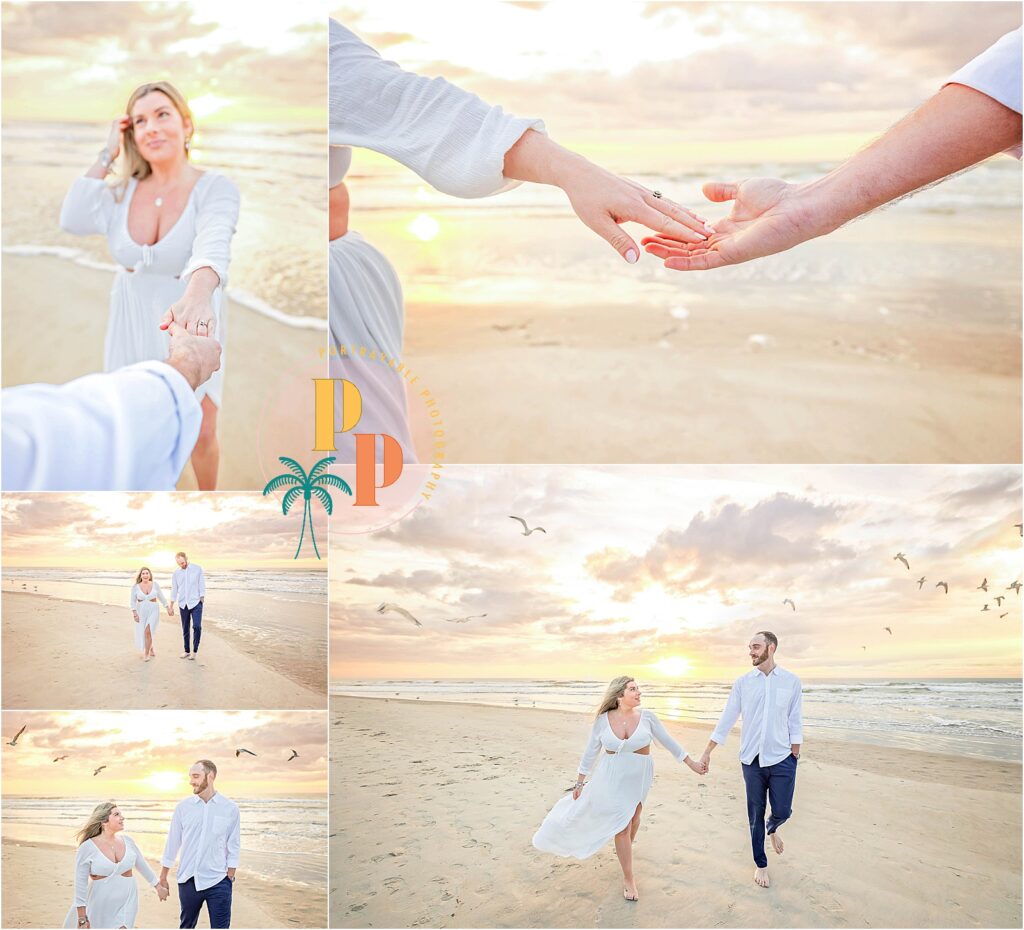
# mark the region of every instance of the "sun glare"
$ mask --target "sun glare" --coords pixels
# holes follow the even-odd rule
[[[437,220],[426,214],[421,214],[408,225],[407,229],[416,237],[422,241],[426,242],[434,240],[440,231],[440,225]]]
[[[191,112],[198,120],[209,116],[221,110],[231,102],[229,99],[211,93],[207,93],[188,101]]]
[[[687,673],[692,669],[692,664],[690,660],[684,657],[678,656],[671,656],[659,660],[652,666],[659,674],[667,676],[679,676]]]
[[[146,782],[152,787],[157,790],[164,791],[170,791],[185,786],[187,780],[185,774],[169,770],[164,770],[153,773],[146,778]]]

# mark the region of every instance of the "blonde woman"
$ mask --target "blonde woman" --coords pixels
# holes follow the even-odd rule
[[[142,654],[143,661],[147,661],[156,656],[154,645],[155,636],[160,618],[160,610],[157,605],[158,601],[169,611],[169,604],[158,583],[154,580],[151,570],[144,566],[138,573],[131,591],[130,602],[135,628],[135,646]]]
[[[167,892],[157,886],[157,877],[132,839],[121,834],[124,829],[124,818],[114,801],[98,804],[76,837],[79,843],[75,864],[75,900],[62,926],[84,928],[130,928],[135,926],[139,897],[133,870],[137,868],[148,883],[154,887],[161,902],[167,898]]]
[[[657,741],[678,761],[684,762],[698,775],[706,771],[672,738],[654,713],[641,707],[641,691],[635,679],[622,675],[610,683],[601,703],[580,763],[577,781],[571,796],[560,799],[547,816],[533,838],[533,845],[541,851],[583,859],[591,856],[613,838],[624,881],[624,896],[627,901],[638,901],[638,892],[633,870],[632,845],[639,829],[642,807],[653,780],[654,768],[650,754],[652,741]],[[587,780],[600,756],[600,760],[592,779]]]
[[[85,175],[76,180],[66,196],[59,219],[62,229],[73,234],[105,234],[112,257],[120,265],[112,290],[104,356],[104,370],[167,357],[169,338],[166,331],[172,321],[192,335],[213,336],[224,344],[226,333],[222,296],[239,209],[239,192],[225,176],[199,170],[188,161],[195,126],[187,104],[178,90],[166,81],[141,85],[131,95],[124,115],[114,120],[106,143]],[[191,459],[200,490],[216,489],[219,458],[216,417],[222,401],[224,358],[218,371],[195,391],[204,418]],[[112,187],[104,180],[120,155],[122,165],[121,180]]]

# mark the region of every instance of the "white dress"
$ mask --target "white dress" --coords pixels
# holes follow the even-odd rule
[[[154,641],[160,618],[161,612],[157,602],[161,603],[166,610],[168,603],[158,583],[154,579],[149,595],[145,594],[140,585],[135,583],[132,588],[130,598],[131,609],[137,612],[140,620],[134,624],[135,632],[135,645],[137,650],[141,651],[145,649],[145,631],[148,626],[151,630]]]
[[[580,764],[579,772],[588,776],[599,756],[596,772],[586,783],[579,798],[574,801],[570,792],[560,799],[546,817],[533,838],[533,845],[539,850],[557,855],[585,859],[593,855],[629,824],[637,808],[645,799],[653,781],[654,767],[651,754],[636,753],[655,740],[681,762],[688,756],[687,751],[671,737],[653,712],[645,709],[641,714],[641,721],[632,735],[625,741],[614,734],[605,713],[596,719]]]
[[[84,905],[92,928],[134,928],[139,900],[135,876],[126,877],[122,873],[135,868],[151,886],[157,885],[157,877],[131,838],[123,835],[126,855],[116,864],[107,857],[91,839],[84,841],[78,848],[75,864],[75,902],[69,910],[63,928],[74,928],[78,926],[77,907]],[[105,876],[99,880],[90,880],[89,875]]]
[[[111,294],[110,311],[104,349],[104,369],[108,372],[143,360],[164,360],[168,355],[169,335],[157,325],[167,309],[183,296],[192,272],[209,266],[221,279],[210,300],[217,320],[215,336],[224,347],[227,329],[222,296],[230,257],[230,243],[238,220],[239,194],[233,182],[221,175],[208,171],[199,177],[177,222],[154,245],[140,245],[131,238],[127,223],[129,208],[139,182],[131,178],[119,199],[104,180],[79,176],[64,199],[59,225],[66,231],[78,235],[105,234],[112,257],[119,264]],[[226,359],[222,353],[220,369],[196,391],[197,400],[207,396],[220,408]]]

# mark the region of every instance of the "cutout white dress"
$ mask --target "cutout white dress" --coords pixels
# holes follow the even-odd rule
[[[597,769],[586,783],[579,798],[574,801],[570,792],[561,798],[548,814],[533,838],[533,845],[539,850],[561,856],[585,859],[593,855],[629,824],[639,804],[643,803],[653,782],[654,766],[651,754],[640,754],[635,751],[657,741],[679,762],[683,762],[689,753],[670,736],[654,712],[644,709],[637,729],[625,741],[614,734],[605,712],[596,719],[580,763],[579,774],[589,775],[597,761]]]
[[[190,276],[201,267],[210,267],[221,279],[210,300],[217,321],[215,337],[225,347],[227,331],[223,297],[230,257],[230,243],[237,223],[239,208],[239,191],[227,177],[206,170],[196,182],[179,219],[153,246],[134,242],[128,230],[128,211],[139,182],[131,178],[121,196],[104,180],[79,176],[64,199],[59,223],[66,232],[80,235],[105,234],[111,255],[119,265],[111,293],[109,318],[104,350],[104,371],[111,371],[140,361],[167,359],[169,335],[158,326],[165,311],[183,296]],[[217,406],[221,406],[226,358],[222,353],[220,369],[195,392],[198,400],[208,395]]]
[[[78,847],[75,863],[75,900],[63,924],[63,928],[78,928],[77,907],[84,905],[92,928],[130,928],[135,926],[139,900],[135,875],[128,877],[122,874],[130,870],[137,870],[151,886],[157,885],[157,877],[132,839],[122,834],[125,846],[125,856],[117,864],[107,857],[90,838]],[[105,876],[97,880],[90,880],[89,875]]]
[[[168,602],[158,583],[154,579],[149,595],[145,593],[139,584],[133,585],[130,597],[131,609],[137,612],[139,616],[139,622],[134,624],[136,649],[142,652],[145,648],[145,631],[148,626],[151,630],[154,639],[159,624],[161,613],[157,600],[166,610]]]

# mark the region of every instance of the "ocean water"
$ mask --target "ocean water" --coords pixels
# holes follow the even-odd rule
[[[803,712],[806,742],[813,742],[815,736],[907,748],[966,754],[1001,760],[1021,761],[1022,680],[1018,679],[863,679],[803,680]],[[433,680],[368,680],[331,682],[331,694],[363,697],[415,699],[525,708],[537,707],[593,714],[608,682],[581,680]],[[732,682],[685,681],[677,683],[641,683],[643,704],[664,719],[686,723],[715,725],[728,697]]]
[[[693,312],[719,313],[724,293],[730,305],[739,299],[754,307],[775,303],[829,317],[877,322],[880,312],[893,321],[915,320],[929,325],[989,327],[1009,332],[1020,332],[1022,176],[1017,160],[1000,156],[966,173],[902,201],[839,232],[775,256],[703,275],[672,272],[646,254],[636,266],[627,266],[574,217],[562,192],[554,187],[526,184],[497,196],[468,201],[438,193],[409,172],[375,168],[361,172],[358,152],[348,182],[352,201],[351,224],[393,262],[401,279],[407,305],[535,305],[535,328],[542,326],[544,314],[567,306],[620,305],[633,316],[674,311],[674,320]],[[714,221],[728,213],[728,205],[707,203],[699,189],[705,180],[776,176],[797,183],[821,176],[833,165],[752,163],[743,165],[708,165],[699,171],[653,175],[614,169]],[[633,223],[625,227],[637,240],[648,232]],[[964,292],[970,293],[970,314],[965,319]],[[407,331],[416,328],[416,313],[407,318]]]
[[[238,124],[229,128],[201,128],[194,161],[199,167],[225,173],[238,187],[242,196],[238,229],[234,238],[228,292],[234,301],[291,327],[326,329],[326,134],[323,128],[294,129],[268,125]],[[3,250],[15,254],[46,254],[93,268],[115,269],[103,236],[73,236],[62,231],[57,222],[66,189],[92,164],[107,135],[109,124],[6,122],[2,126],[3,206]]]
[[[241,821],[241,869],[275,881],[293,883],[325,894],[327,875],[328,803],[325,795],[293,798],[253,799],[231,798],[239,804]],[[0,822],[4,839],[74,845],[74,836],[96,803],[103,799],[36,797],[5,795]],[[182,798],[123,800],[120,808],[126,819],[126,831],[138,844],[152,867],[157,870],[174,807]]]

